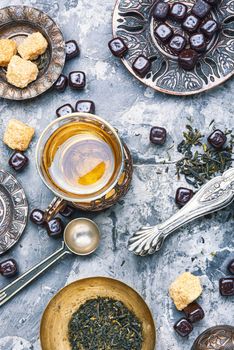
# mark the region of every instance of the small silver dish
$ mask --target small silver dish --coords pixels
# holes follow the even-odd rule
[[[17,243],[21,236],[26,226],[28,213],[28,205],[26,197],[24,190],[22,186],[17,180],[14,176],[4,170],[0,169],[0,255],[4,253]]]
[[[9,6],[4,8],[0,9],[0,39],[13,39],[18,44],[29,35],[35,32],[41,32],[48,42],[48,47],[45,53],[38,58],[34,63],[36,63],[39,70],[38,76],[36,80],[29,84],[26,88],[22,89],[16,87],[8,83],[6,79],[6,67],[0,67],[0,97],[12,100],[24,100],[33,98],[43,93],[51,88],[62,72],[65,62],[65,44],[63,36],[59,28],[52,18],[51,18],[45,13],[36,8],[25,6]]]

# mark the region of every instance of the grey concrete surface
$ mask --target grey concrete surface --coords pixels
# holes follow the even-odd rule
[[[65,102],[74,103],[81,98],[88,98],[96,101],[97,113],[118,128],[120,134],[131,150],[135,162],[133,182],[129,193],[114,207],[100,214],[89,214],[101,228],[102,243],[98,251],[90,257],[82,258],[69,257],[59,263],[0,310],[0,350],[40,350],[39,337],[39,325],[44,308],[53,295],[66,284],[80,278],[90,276],[107,276],[117,278],[135,288],[144,298],[152,311],[157,327],[157,350],[189,350],[195,338],[206,328],[219,324],[234,324],[234,305],[233,298],[226,299],[219,296],[218,280],[225,275],[227,262],[234,257],[233,205],[209,218],[204,218],[195,222],[180,230],[167,240],[162,251],[150,257],[140,258],[129,253],[126,248],[127,241],[131,233],[147,223],[155,224],[167,218],[177,210],[173,200],[178,185],[186,185],[185,179],[177,180],[174,164],[158,164],[163,159],[168,159],[166,149],[174,142],[179,142],[188,117],[192,117],[195,125],[207,134],[210,121],[214,118],[217,126],[233,128],[233,116],[234,112],[233,95],[234,80],[230,80],[215,90],[192,97],[186,98],[168,96],[154,92],[142,85],[131,76],[117,59],[113,58],[107,47],[107,43],[111,38],[111,23],[114,0],[99,1],[77,0],[33,0],[13,1],[1,0],[0,7],[12,4],[24,4],[34,6],[43,10],[49,14],[58,22],[66,39],[77,39],[81,48],[81,57],[66,64],[65,73],[75,69],[84,70],[87,74],[88,85],[84,92],[75,92],[68,88],[64,94],[51,91],[31,101],[18,102],[0,100],[0,140],[8,120],[15,117],[36,127],[36,135],[27,153],[30,158],[30,166],[18,176],[25,188],[29,202],[30,210],[36,207],[45,208],[53,196],[41,182],[37,174],[34,161],[35,147],[38,138],[43,129],[55,118],[55,110]],[[195,325],[193,333],[187,340],[179,337],[173,332],[173,324],[180,317],[168,295],[168,287],[173,278],[186,270],[201,276],[204,289],[200,302],[206,313],[205,319]],[[26,230],[18,244],[3,257],[14,257],[18,262],[22,273],[60,246],[60,242],[49,238],[44,229],[36,227],[28,223]],[[160,148],[150,145],[148,139],[150,127],[154,125],[165,126],[169,134],[166,146]],[[10,150],[0,141],[0,165],[7,170]],[[169,152],[173,161],[180,157],[174,148]],[[0,288],[8,281],[0,277]]]

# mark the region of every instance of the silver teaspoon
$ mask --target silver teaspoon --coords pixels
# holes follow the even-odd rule
[[[130,238],[128,247],[129,251],[133,252],[137,255],[144,256],[148,254],[152,254],[160,250],[165,239],[173,232],[182,226],[200,217],[219,210],[229,205],[234,200],[234,167],[224,172],[223,176],[218,176],[214,178],[201,187],[201,188],[191,200],[181,209],[174,215],[163,223],[150,227],[144,227]]]
[[[66,227],[64,231],[64,240],[62,243],[62,247],[45,259],[25,273],[19,277],[0,291],[0,307],[4,304],[25,287],[66,254],[72,254],[83,256],[88,255],[92,253],[98,248],[100,240],[100,233],[98,228],[96,224],[92,221],[88,219],[84,218],[78,218],[71,221]]]

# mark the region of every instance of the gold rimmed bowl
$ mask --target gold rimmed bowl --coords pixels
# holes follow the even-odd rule
[[[142,350],[154,350],[156,342],[156,334],[154,322],[150,311],[146,303],[138,293],[130,287],[122,282],[114,279],[103,277],[92,277],[75,281],[59,291],[51,300],[45,310],[41,320],[40,335],[41,346],[42,350],[71,350],[71,349],[68,339],[68,324],[74,312],[78,310],[80,306],[88,300],[100,297],[108,297],[123,302],[126,307],[135,314],[138,319],[142,322],[143,334],[143,341]]]

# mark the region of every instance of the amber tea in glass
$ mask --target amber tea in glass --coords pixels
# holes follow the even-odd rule
[[[73,120],[62,125],[53,131],[45,143],[42,154],[42,167],[44,175],[49,181],[52,186],[64,194],[65,197],[76,197],[80,199],[91,196],[95,196],[110,188],[121,168],[122,156],[120,144],[116,140],[112,132],[98,123],[81,118],[80,120]]]

